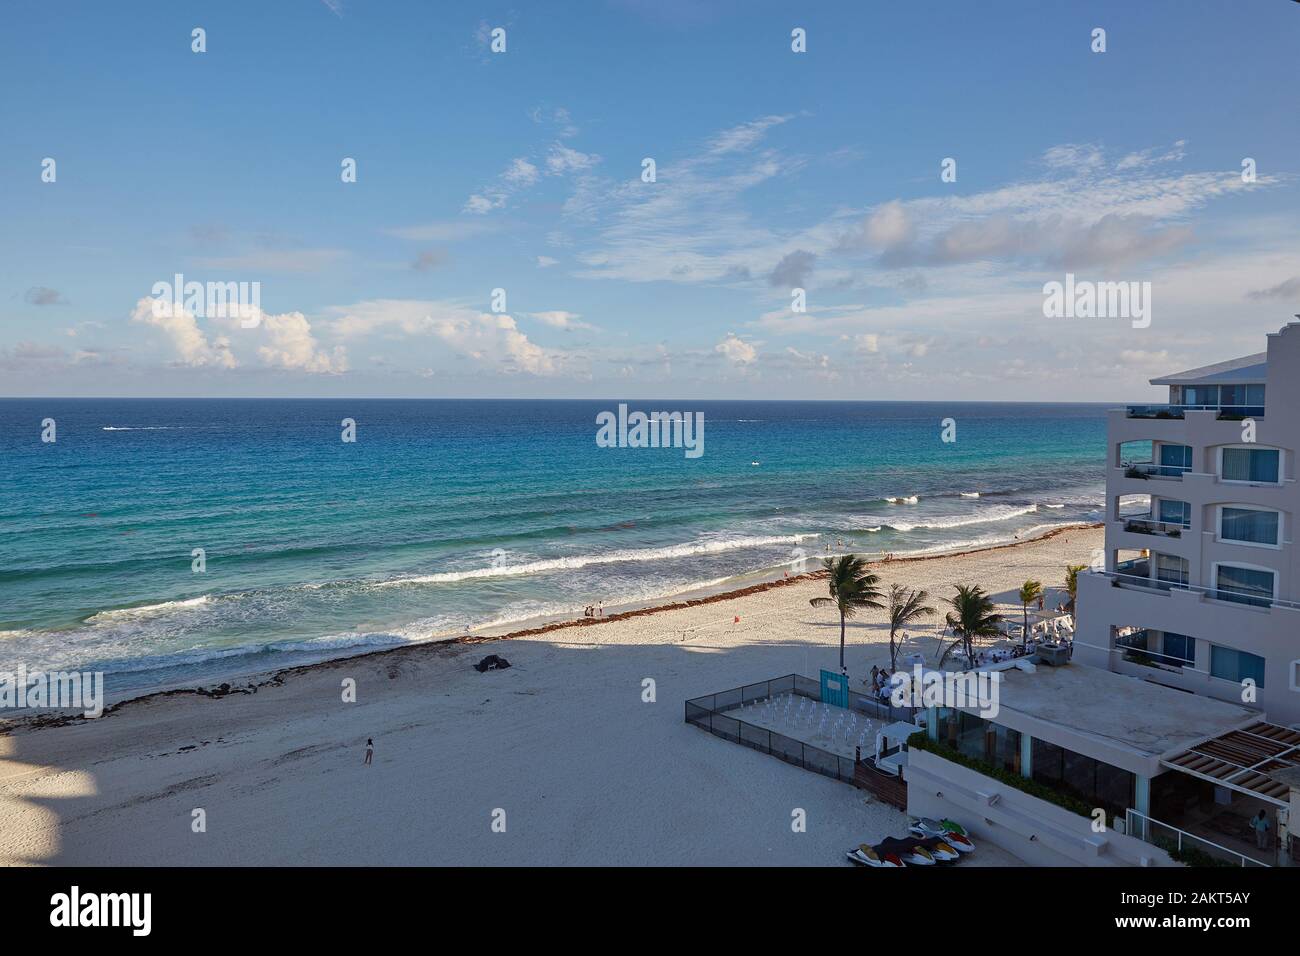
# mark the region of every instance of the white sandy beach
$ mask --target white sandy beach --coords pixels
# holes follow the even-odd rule
[[[180,694],[133,701],[97,720],[40,729],[20,728],[0,739],[0,862],[12,864],[141,865],[208,864],[594,864],[843,865],[847,847],[905,833],[906,815],[866,799],[862,791],[709,735],[683,722],[684,700],[793,672],[811,676],[838,663],[838,617],[832,609],[811,609],[808,599],[825,593],[824,582],[802,580],[745,596],[500,641],[413,646],[288,672],[280,684],[222,698]],[[1027,577],[1059,588],[1068,563],[1086,564],[1102,542],[1102,530],[1080,528],[1012,547],[879,566],[883,581],[930,589],[937,605],[957,581],[980,584],[1006,602]],[[887,634],[878,615],[850,621],[847,659],[854,680],[888,658]],[[491,652],[508,657],[512,668],[479,675],[470,665]],[[961,866],[1017,862],[994,847],[983,847]],[[798,807],[807,813],[807,833],[791,832],[791,813]],[[341,682],[356,679],[357,703],[342,703]],[[374,766],[362,766],[367,736],[375,739]],[[657,702],[641,701],[646,677],[655,681]],[[191,830],[195,809],[206,811],[206,833]],[[492,831],[493,813],[505,811],[505,833]]]

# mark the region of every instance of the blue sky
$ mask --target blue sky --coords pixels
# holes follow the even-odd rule
[[[1283,0],[1224,2],[771,3],[626,0],[510,5],[360,0],[103,4],[17,1],[7,4],[0,50],[0,395],[412,396],[1114,400],[1151,396],[1148,376],[1264,349],[1263,337],[1300,311],[1300,82],[1300,4]],[[1043,317],[1043,284],[1069,273],[1094,281],[1151,282],[1153,322]],[[178,272],[191,281],[259,281],[263,314],[257,328],[199,314],[154,315],[150,290]],[[506,52],[493,54],[485,41],[493,27],[506,29]],[[807,53],[791,52],[793,28],[807,30]],[[792,287],[806,289],[807,312],[791,311]],[[357,182],[340,181],[343,158],[357,160]],[[1090,51],[1093,28],[1106,29],[1106,53]],[[206,30],[207,53],[191,52],[193,28]],[[641,182],[643,158],[655,158],[657,182]],[[940,163],[955,158],[957,181],[941,182]],[[44,158],[56,160],[57,181],[41,182]],[[494,288],[506,290],[506,312],[491,311]],[[1256,161],[1256,182],[1241,181],[1245,157]]]

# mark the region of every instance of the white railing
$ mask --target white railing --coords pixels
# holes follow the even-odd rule
[[[1127,834],[1164,849],[1174,855],[1187,850],[1197,850],[1212,857],[1222,859],[1242,867],[1269,867],[1273,864],[1265,863],[1191,833],[1154,819],[1130,807],[1125,814],[1125,830]]]
[[[1100,570],[1090,570],[1083,573],[1095,574],[1112,580],[1122,585],[1129,585],[1148,589],[1166,591],[1193,591],[1220,602],[1260,608],[1281,607],[1292,609],[1300,609],[1300,602],[1290,601],[1235,592],[1222,588],[1216,588],[1154,579],[1147,576]]]

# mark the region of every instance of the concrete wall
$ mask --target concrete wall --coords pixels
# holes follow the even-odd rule
[[[1300,461],[1300,323],[1293,323],[1268,337],[1265,414],[1256,420],[1255,447],[1281,449],[1282,482],[1275,485],[1226,482],[1217,477],[1219,448],[1242,444],[1242,422],[1219,421],[1215,411],[1188,411],[1182,420],[1129,419],[1123,409],[1109,413],[1108,444],[1105,568],[1114,571],[1117,552],[1144,549],[1187,559],[1190,585],[1213,588],[1216,564],[1227,563],[1275,571],[1278,600],[1300,602],[1300,551],[1297,547],[1296,521],[1300,519]],[[1300,722],[1300,690],[1292,689],[1293,662],[1300,661],[1300,609],[1283,607],[1262,608],[1216,600],[1199,593],[1112,586],[1112,581],[1096,575],[1080,575],[1075,661],[1134,675],[1177,688],[1241,703],[1241,685],[1210,676],[1211,644],[1244,651],[1266,659],[1264,685],[1254,703],[1274,721],[1287,724]],[[1144,627],[1191,636],[1197,640],[1196,665],[1180,670],[1128,664],[1112,646],[1112,626]],[[1189,502],[1191,525],[1178,538],[1126,531],[1118,516],[1121,495],[1142,495]],[[1180,478],[1128,479],[1120,465],[1120,444],[1138,440],[1189,445],[1192,449],[1191,471]],[[1220,540],[1217,515],[1222,505],[1249,505],[1281,512],[1280,545],[1275,548]]]
[[[1162,849],[1113,830],[1093,834],[1090,820],[928,752],[910,748],[905,776],[908,784],[908,813],[914,816],[949,817],[966,826],[977,845],[983,841],[997,845],[1029,864],[1046,866],[1179,866]]]

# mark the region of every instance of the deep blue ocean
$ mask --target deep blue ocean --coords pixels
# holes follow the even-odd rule
[[[595,416],[617,408],[617,401],[0,399],[0,668],[103,670],[114,694],[243,675],[373,646],[392,645],[541,617],[581,615],[583,606],[599,601],[608,609],[701,589],[741,586],[779,573],[797,559],[847,551],[903,555],[1001,542],[1101,516],[1105,451],[1105,405],[629,401],[631,409],[704,412],[704,455],[691,460],[678,448],[598,448]],[[941,419],[956,420],[956,442],[941,441]],[[344,417],[356,420],[356,442],[340,441]],[[55,419],[57,441],[41,442],[42,420]],[[205,549],[206,570],[192,569],[197,548]]]

